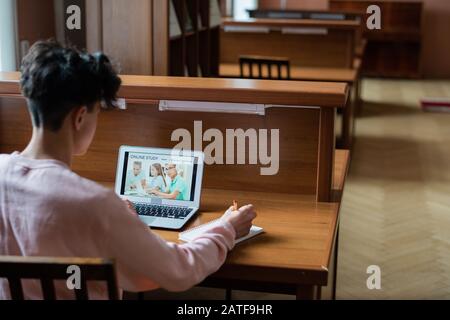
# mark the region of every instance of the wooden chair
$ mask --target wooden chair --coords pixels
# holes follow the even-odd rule
[[[44,300],[56,300],[56,295],[54,283],[55,280],[62,280],[66,281],[71,275],[67,273],[68,267],[74,265],[79,267],[81,271],[81,288],[74,290],[76,300],[89,300],[87,281],[103,281],[107,283],[108,297],[111,300],[118,300],[119,296],[115,270],[115,266],[113,261],[101,259],[63,258],[20,257],[12,256],[0,256],[0,279],[7,278],[10,288],[10,292],[12,300],[25,300],[21,279],[40,280]]]
[[[284,80],[291,80],[290,69],[290,62],[288,58],[280,57],[258,56],[240,56],[240,74],[241,78],[259,79]],[[276,68],[276,76],[272,76],[272,68],[274,65]],[[254,73],[254,66],[256,64],[258,71],[256,75]],[[248,67],[249,72],[247,75],[245,72],[246,66]],[[283,66],[287,70],[283,77]],[[264,69],[268,72],[266,74]]]

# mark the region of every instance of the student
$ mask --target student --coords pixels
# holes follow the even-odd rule
[[[150,180],[147,184],[146,182],[147,188],[147,193],[152,194],[152,192],[157,191],[163,191],[167,189],[167,184],[164,172],[163,171],[162,166],[160,163],[156,163],[151,165],[150,170]]]
[[[165,192],[153,191],[153,194],[161,198],[166,199],[174,200],[185,201],[190,199],[188,192],[188,188],[183,178],[178,173],[177,169],[176,164],[171,163],[167,165],[166,169],[168,177],[171,179],[169,186]]]
[[[223,263],[229,250],[233,248],[236,238],[247,234],[256,215],[253,206],[249,205],[232,212],[231,208],[224,214],[221,224],[205,233],[194,242],[180,245],[167,242],[153,233],[140,220],[130,207],[112,191],[79,176],[70,169],[74,156],[86,154],[95,133],[101,100],[110,107],[122,82],[104,54],[91,55],[69,48],[65,48],[54,42],[39,42],[32,47],[22,63],[21,87],[27,102],[33,125],[32,138],[24,151],[0,156],[0,255],[24,256],[77,257],[92,257],[115,258],[120,288],[132,292],[163,288],[170,291],[184,291],[197,284],[220,267]],[[24,281],[24,291],[26,299],[42,299],[40,285],[38,281]],[[67,289],[65,281],[56,283],[57,297],[61,299],[74,299],[74,292]],[[106,287],[98,285],[90,287],[90,297],[94,299],[106,298]],[[0,279],[0,299],[10,299],[7,281]]]
[[[134,162],[133,163],[133,168],[127,172],[126,183],[126,190],[129,191],[135,191],[140,189],[140,187],[144,188],[145,190],[146,186],[146,181],[142,168],[142,162],[140,161],[136,161]]]

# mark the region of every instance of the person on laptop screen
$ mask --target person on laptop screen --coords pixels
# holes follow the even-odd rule
[[[55,42],[37,42],[22,61],[21,90],[26,99],[33,126],[32,137],[27,147],[21,152],[0,155],[0,255],[66,257],[95,257],[115,259],[119,286],[126,291],[139,292],[160,288],[172,291],[184,291],[197,284],[220,268],[230,250],[234,247],[235,239],[248,234],[256,214],[251,204],[234,211],[228,208],[219,225],[209,230],[192,242],[180,245],[167,242],[152,232],[138,217],[129,205],[110,190],[79,176],[71,170],[73,158],[86,153],[94,137],[101,103],[109,108],[113,106],[121,81],[105,54],[92,55],[62,46]],[[24,294],[26,299],[42,299],[39,281],[24,281]],[[170,175],[175,178],[169,191],[179,197],[184,197],[182,183],[177,182],[176,166],[168,167]],[[56,283],[57,299],[74,299],[74,294],[63,281]],[[106,287],[92,286],[88,295],[94,299],[106,298]],[[7,280],[0,279],[0,299],[10,299]],[[136,162],[134,184],[138,184],[140,179],[139,166]]]
[[[154,193],[156,191],[165,191],[168,187],[166,178],[163,169],[162,165],[159,163],[155,163],[150,166],[150,178],[148,182],[146,182],[147,189],[147,193],[150,194]]]
[[[133,168],[127,172],[127,183],[126,190],[129,192],[137,191],[138,190],[142,187],[142,188],[146,188],[146,181],[144,173],[142,169],[142,162],[136,160],[133,164]]]
[[[179,174],[177,170],[177,165],[172,163],[167,165],[166,170],[167,174],[171,181],[168,187],[165,192],[162,192],[154,190],[152,193],[158,197],[165,199],[176,200],[184,201],[189,200],[188,187],[184,179]]]

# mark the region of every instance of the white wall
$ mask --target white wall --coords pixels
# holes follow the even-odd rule
[[[16,8],[14,0],[0,0],[0,71],[17,71],[16,54]]]

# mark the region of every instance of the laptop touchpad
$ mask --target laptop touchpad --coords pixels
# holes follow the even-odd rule
[[[157,218],[158,217],[143,216],[139,216],[139,217],[141,220],[142,221],[146,224],[150,226]]]

